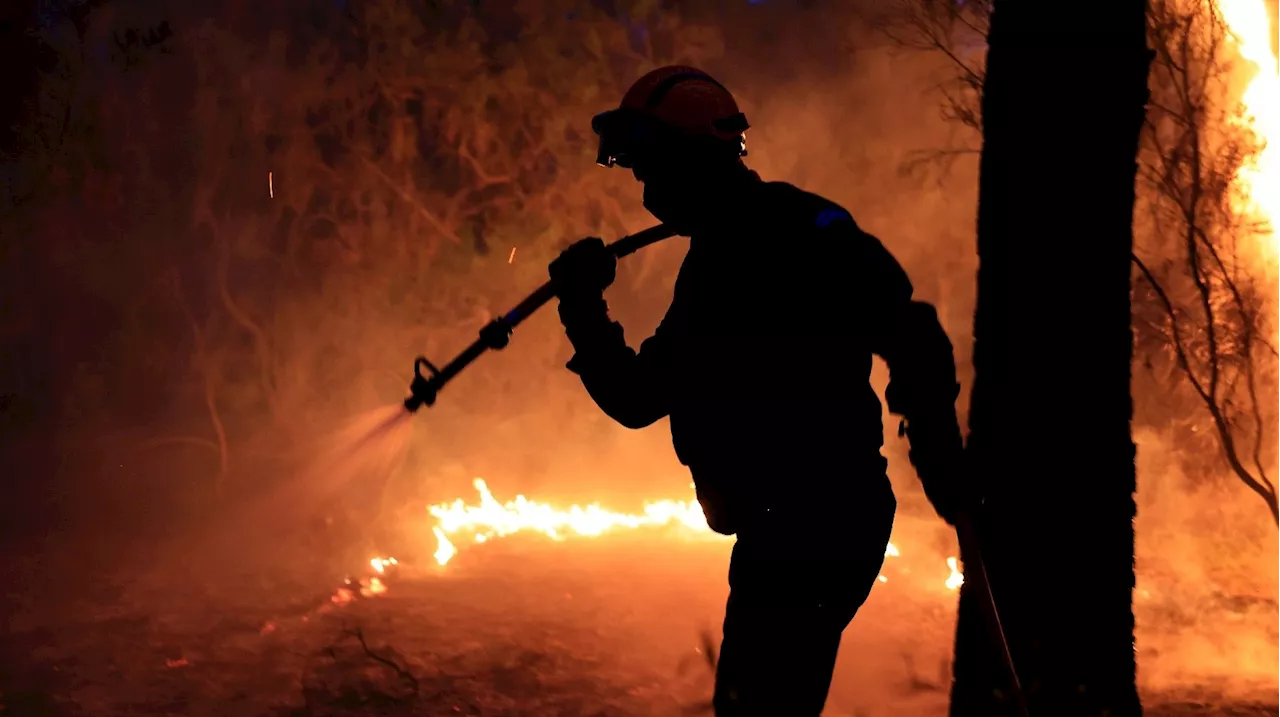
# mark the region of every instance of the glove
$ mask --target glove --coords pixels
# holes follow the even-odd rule
[[[558,297],[562,299],[591,299],[599,296],[615,281],[617,259],[605,246],[600,238],[590,237],[572,244],[555,260],[548,267],[550,279]]]
[[[560,300],[558,310],[561,322],[572,345],[577,353],[568,366],[578,373],[591,363],[591,359],[625,344],[621,337],[621,327],[610,320],[603,292],[616,278],[616,258],[599,238],[589,237],[575,243],[562,252],[548,267],[551,282]]]
[[[949,524],[954,525],[957,513],[966,507],[972,496],[965,468],[963,446],[958,426],[953,416],[948,420],[942,418],[906,422],[905,431],[911,445],[909,455],[927,497],[939,516]]]

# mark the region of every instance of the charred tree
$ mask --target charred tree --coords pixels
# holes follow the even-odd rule
[[[1133,627],[1135,448],[1132,439],[1130,286],[1136,159],[1145,110],[1149,62],[1144,0],[1117,0],[1098,10],[1061,13],[1041,4],[995,0],[982,101],[983,132],[978,223],[979,274],[968,452],[972,477],[985,499],[977,519],[992,585],[1031,715],[1138,715]],[[961,592],[951,714],[995,716],[1014,713],[998,654],[971,585]]]

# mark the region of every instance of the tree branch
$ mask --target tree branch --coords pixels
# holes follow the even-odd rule
[[[407,202],[417,210],[419,214],[435,227],[439,232],[454,243],[461,243],[460,237],[443,221],[429,211],[418,201],[402,188],[376,164],[367,158],[362,158],[363,162],[391,188]]]
[[[1201,398],[1210,415],[1218,434],[1222,450],[1229,466],[1239,479],[1264,500],[1274,521],[1280,526],[1280,514],[1277,510],[1277,498],[1274,486],[1263,474],[1258,481],[1243,464],[1239,458],[1231,428],[1214,396],[1210,395],[1194,374],[1185,368],[1188,364],[1186,354],[1177,325],[1177,313],[1167,294],[1143,261],[1134,254],[1132,259],[1165,308],[1171,322],[1171,334],[1180,364],[1184,366],[1184,372],[1196,392]]]
[[[171,282],[178,303],[187,319],[194,336],[197,359],[203,379],[203,391],[206,410],[216,438],[216,447],[219,457],[219,472],[215,480],[214,489],[215,493],[219,498],[223,495],[229,467],[229,449],[227,436],[217,403],[217,386],[203,331],[193,312],[182,288],[181,277],[175,269]]]
[[[218,294],[222,304],[234,321],[250,334],[253,339],[258,358],[259,378],[264,397],[273,415],[278,415],[278,410],[271,344],[266,332],[242,309],[231,294],[228,281],[231,252],[228,240],[215,235],[214,239],[219,251],[217,263],[216,280]]]

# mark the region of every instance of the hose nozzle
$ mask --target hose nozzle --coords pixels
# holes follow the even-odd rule
[[[441,383],[439,369],[423,356],[415,358],[414,371],[414,378],[409,388],[410,394],[404,401],[404,406],[409,412],[414,413],[424,405],[429,406],[434,405]],[[429,377],[423,374],[424,367],[429,371]]]

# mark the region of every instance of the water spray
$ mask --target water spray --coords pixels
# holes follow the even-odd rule
[[[438,368],[423,356],[416,357],[414,365],[414,378],[409,388],[410,394],[404,401],[404,408],[413,413],[423,406],[432,406],[444,385],[488,350],[501,350],[508,345],[513,329],[556,296],[556,288],[548,281],[505,314],[495,319],[480,330],[478,339],[445,366]],[[675,236],[678,231],[664,225],[657,225],[615,241],[607,247],[615,257],[622,258],[656,242]]]

